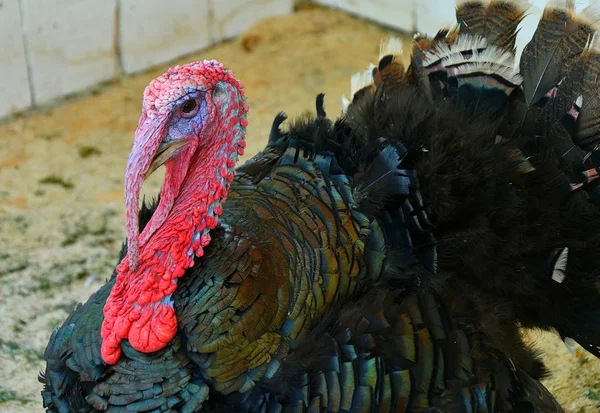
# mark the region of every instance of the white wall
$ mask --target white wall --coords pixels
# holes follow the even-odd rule
[[[17,0],[5,0],[0,10],[0,117],[4,114],[8,114],[26,108],[31,104],[30,91],[28,80],[27,62],[26,62],[19,5]]]
[[[236,36],[262,18],[289,13],[293,10],[293,0],[35,0],[0,0],[0,118],[19,111],[90,87],[102,81],[113,79],[122,73],[129,74],[169,61],[177,57],[203,49],[223,39]]]
[[[23,17],[22,27],[27,48],[26,54],[31,69],[30,78],[35,103],[45,103],[55,98],[87,88],[99,82],[115,78],[116,72],[114,43],[116,0],[104,0],[100,2],[96,0],[20,0],[21,13]]]
[[[213,0],[213,18],[211,22],[213,41],[218,41],[227,38],[231,38],[251,27],[258,18],[263,18],[285,14],[290,12],[293,7],[294,0],[228,0],[224,1],[218,0]]]
[[[315,0],[315,2],[341,9],[348,12],[374,21],[393,28],[405,31],[412,31],[415,24],[416,4],[427,1],[434,2],[434,0]]]
[[[210,9],[209,0],[179,0],[175,1],[155,0],[120,0],[119,24],[120,30],[120,47],[123,70],[127,73],[133,73],[169,60],[190,52],[208,47],[211,43],[211,38],[209,17]]]

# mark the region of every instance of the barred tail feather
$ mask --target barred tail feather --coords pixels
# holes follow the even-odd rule
[[[457,20],[461,28],[461,33],[467,33],[473,35],[485,37],[489,43],[506,50],[513,51],[515,47],[515,43],[518,26],[524,17],[529,4],[524,0],[493,0],[488,4],[479,0],[459,0],[457,3]]]
[[[560,82],[578,60],[597,28],[595,23],[591,23],[588,17],[582,17],[583,14],[576,15],[573,1],[557,1],[545,9],[536,31],[523,52],[520,63],[520,71],[524,79],[523,86],[524,97],[528,107],[538,102]]]
[[[597,32],[591,40],[582,58],[582,64],[585,68],[585,73],[582,82],[582,101],[581,112],[577,120],[573,139],[575,143],[589,151],[598,150],[600,143],[600,41],[600,36]]]

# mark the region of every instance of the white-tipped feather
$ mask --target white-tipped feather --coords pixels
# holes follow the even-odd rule
[[[373,75],[372,71],[376,66],[371,63],[368,69],[362,72],[358,72],[351,76],[351,96],[353,97],[356,92],[369,85],[373,83]]]
[[[561,252],[558,257],[554,266],[552,277],[553,280],[559,283],[561,283],[565,280],[566,276],[566,272],[568,261],[568,254],[569,250],[566,246]]]
[[[423,61],[423,65],[426,67],[435,64],[441,60],[456,54],[459,55],[464,52],[485,48],[487,44],[487,40],[479,36],[461,35],[455,43],[451,45],[449,45],[444,42],[439,42],[433,51],[428,51]]]
[[[595,32],[588,43],[587,48],[590,52],[595,53],[600,53],[600,34],[599,32]]]
[[[488,62],[509,67],[514,67],[514,55],[510,52],[495,46],[487,46],[483,51],[473,50],[472,56],[465,57],[462,53],[454,53],[442,59],[442,64],[447,67],[476,62]]]
[[[495,46],[489,46],[481,52],[475,51],[470,59],[466,59],[460,54],[455,54],[441,61],[445,67],[457,66],[455,73],[456,75],[477,72],[498,75],[515,85],[520,85],[523,79],[515,65],[514,56],[511,52],[501,49]]]
[[[514,54],[498,47],[492,45],[488,46],[486,39],[478,36],[464,35],[459,37],[455,44],[449,45],[441,41],[432,52],[428,52],[423,64],[426,67],[441,63],[446,68],[457,67],[453,74],[464,74],[479,71],[488,74],[495,74],[501,76],[510,82],[516,85],[520,85],[523,80],[516,67]],[[464,56],[463,52],[471,52],[471,56]]]
[[[492,45],[487,47],[481,52],[475,51],[472,58],[478,61],[485,61],[504,66],[509,67],[515,68],[515,58],[513,53],[509,51],[500,48]]]
[[[487,44],[487,40],[480,36],[474,36],[467,34],[465,34],[460,36],[454,44],[452,44],[451,50],[469,50],[473,49],[484,48]]]
[[[454,75],[458,76],[473,73],[483,73],[489,75],[495,75],[500,76],[515,86],[519,86],[523,81],[522,76],[512,68],[488,62],[476,62],[462,65],[454,71]]]
[[[460,27],[462,26],[458,23],[453,23],[450,25],[445,27],[445,28],[447,31],[446,39],[447,38],[455,33],[456,35],[456,32],[460,32]]]
[[[403,44],[401,39],[394,37],[389,38],[381,41],[379,55],[379,59],[387,55],[401,55],[403,51]]]
[[[342,95],[341,99],[342,107],[342,113],[344,116],[347,112],[347,110],[351,102],[345,95]]]

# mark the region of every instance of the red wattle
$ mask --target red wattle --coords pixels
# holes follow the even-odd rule
[[[134,349],[141,352],[152,352],[157,351],[165,347],[174,337],[177,331],[177,321],[175,313],[172,307],[166,304],[160,304],[155,308],[145,307],[141,312],[141,318],[132,324],[128,336],[129,342]]]
[[[120,342],[127,339],[134,349],[141,352],[153,352],[164,348],[173,338],[177,331],[177,321],[175,312],[171,304],[164,299],[173,294],[177,286],[176,280],[185,274],[185,270],[194,264],[194,257],[187,253],[192,246],[196,256],[203,256],[203,249],[210,241],[210,236],[204,233],[199,236],[194,236],[200,231],[213,229],[219,221],[216,216],[191,213],[178,216],[169,222],[169,226],[162,227],[141,247],[139,265],[134,272],[130,267],[126,256],[117,268],[118,277],[105,305],[104,318],[101,333],[103,340],[101,352],[105,362],[112,364],[118,361],[121,355]],[[214,192],[215,196],[207,196],[203,199],[189,201],[203,205],[215,205],[212,209],[214,214],[222,214],[222,208],[219,203],[222,194],[226,193],[225,188],[218,187]],[[189,206],[188,210],[195,209]]]
[[[101,351],[102,357],[107,364],[114,364],[119,360],[121,353],[120,342],[127,338],[134,349],[141,352],[153,352],[164,348],[174,337],[177,331],[177,320],[174,310],[170,304],[150,304],[140,307],[129,307],[130,310],[125,317],[112,318],[113,324],[104,324],[102,332],[103,340]]]
[[[120,359],[122,351],[120,345],[120,340],[116,340],[112,337],[106,338],[102,341],[101,351],[102,359],[107,363],[112,365],[116,363]]]

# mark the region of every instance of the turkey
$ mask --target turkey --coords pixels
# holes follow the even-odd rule
[[[323,94],[317,97],[316,116],[299,118],[284,128],[285,114],[276,115],[266,148],[235,170],[235,164],[244,147],[247,108],[242,84],[217,61],[196,62],[170,69],[145,89],[142,112],[126,170],[127,241],[110,281],[75,310],[52,335],[45,354],[42,397],[48,412],[353,412],[357,411],[500,412],[562,412],[561,408],[538,380],[547,374],[537,353],[521,341],[519,326],[552,329],[579,342],[597,356],[600,352],[600,309],[598,271],[600,221],[598,175],[600,39],[595,33],[595,8],[576,15],[571,1],[548,7],[516,70],[513,55],[517,27],[526,10],[519,1],[492,0],[489,4],[476,1],[459,2],[456,25],[429,39],[417,35],[409,69],[402,65],[398,40],[383,42],[378,65],[352,77],[352,100],[344,98],[344,116],[333,122],[326,117]],[[166,178],[158,201],[138,208],[142,180],[163,164]]]

